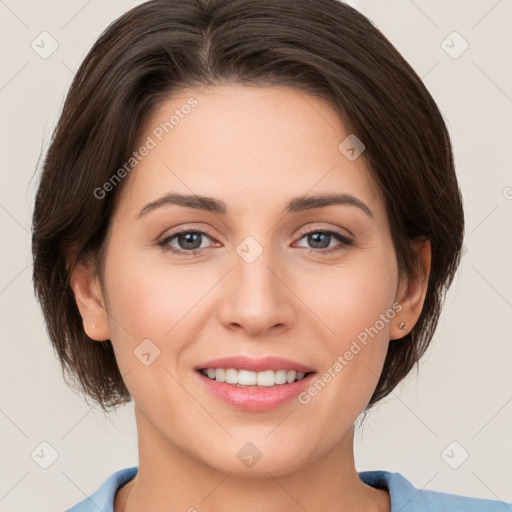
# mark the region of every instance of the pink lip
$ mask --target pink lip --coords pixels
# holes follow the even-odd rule
[[[268,370],[272,370],[276,371],[282,369],[290,371],[291,370],[304,373],[313,372],[314,369],[294,361],[272,356],[256,359],[241,355],[210,360],[200,364],[195,367],[196,370],[205,369],[227,369],[231,368],[239,370],[242,369],[258,372]]]
[[[268,388],[248,387],[238,387],[234,385],[223,383],[210,379],[197,370],[195,373],[208,390],[217,398],[232,406],[245,411],[262,412],[274,409],[292,400],[302,391],[310,386],[316,374],[312,373],[307,375],[301,380],[288,384],[276,385]],[[223,366],[212,366],[217,368],[222,367]]]

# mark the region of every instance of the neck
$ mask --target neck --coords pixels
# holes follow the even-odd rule
[[[309,511],[336,512],[352,512],[358,510],[370,512],[390,512],[389,495],[387,491],[375,489],[361,482],[354,465],[353,446],[353,425],[333,449],[318,458],[298,467],[277,472],[261,471],[253,476],[221,471],[207,464],[160,436],[136,406],[137,427],[139,432],[139,468],[136,476],[116,494],[114,512],[133,512],[139,510],[166,511],[170,510],[235,512],[241,510],[248,512],[295,512],[298,507]]]

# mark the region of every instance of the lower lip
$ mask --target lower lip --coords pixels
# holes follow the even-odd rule
[[[261,412],[272,410],[292,400],[302,391],[310,385],[315,373],[310,373],[301,380],[288,384],[283,384],[265,388],[238,387],[230,384],[215,381],[202,374],[200,371],[196,371],[199,377],[206,387],[214,396],[227,403],[241,410]]]

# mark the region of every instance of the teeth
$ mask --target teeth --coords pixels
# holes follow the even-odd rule
[[[230,368],[228,369],[202,369],[201,373],[211,379],[220,382],[225,382],[229,384],[243,386],[251,386],[270,387],[276,385],[280,385],[302,380],[306,374],[301,372],[282,370],[272,371],[274,370],[268,370],[260,372],[256,372],[247,370],[238,370]]]

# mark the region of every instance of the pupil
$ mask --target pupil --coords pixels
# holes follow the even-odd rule
[[[180,235],[179,239],[180,245],[183,249],[195,249],[199,248],[201,244],[200,241],[200,234],[198,233],[185,233],[187,234]],[[180,242],[185,241],[184,245]],[[194,247],[194,243],[195,241],[196,245]],[[195,240],[193,240],[193,237],[195,237]],[[196,243],[199,241],[199,244]]]
[[[329,240],[327,240],[327,244],[322,245],[322,241],[320,239],[321,237],[325,237],[324,238],[323,242],[330,237],[330,235],[325,233],[314,233],[309,235],[309,243],[311,243],[314,248],[323,248],[328,247],[329,243]],[[317,245],[320,244],[320,246]]]

